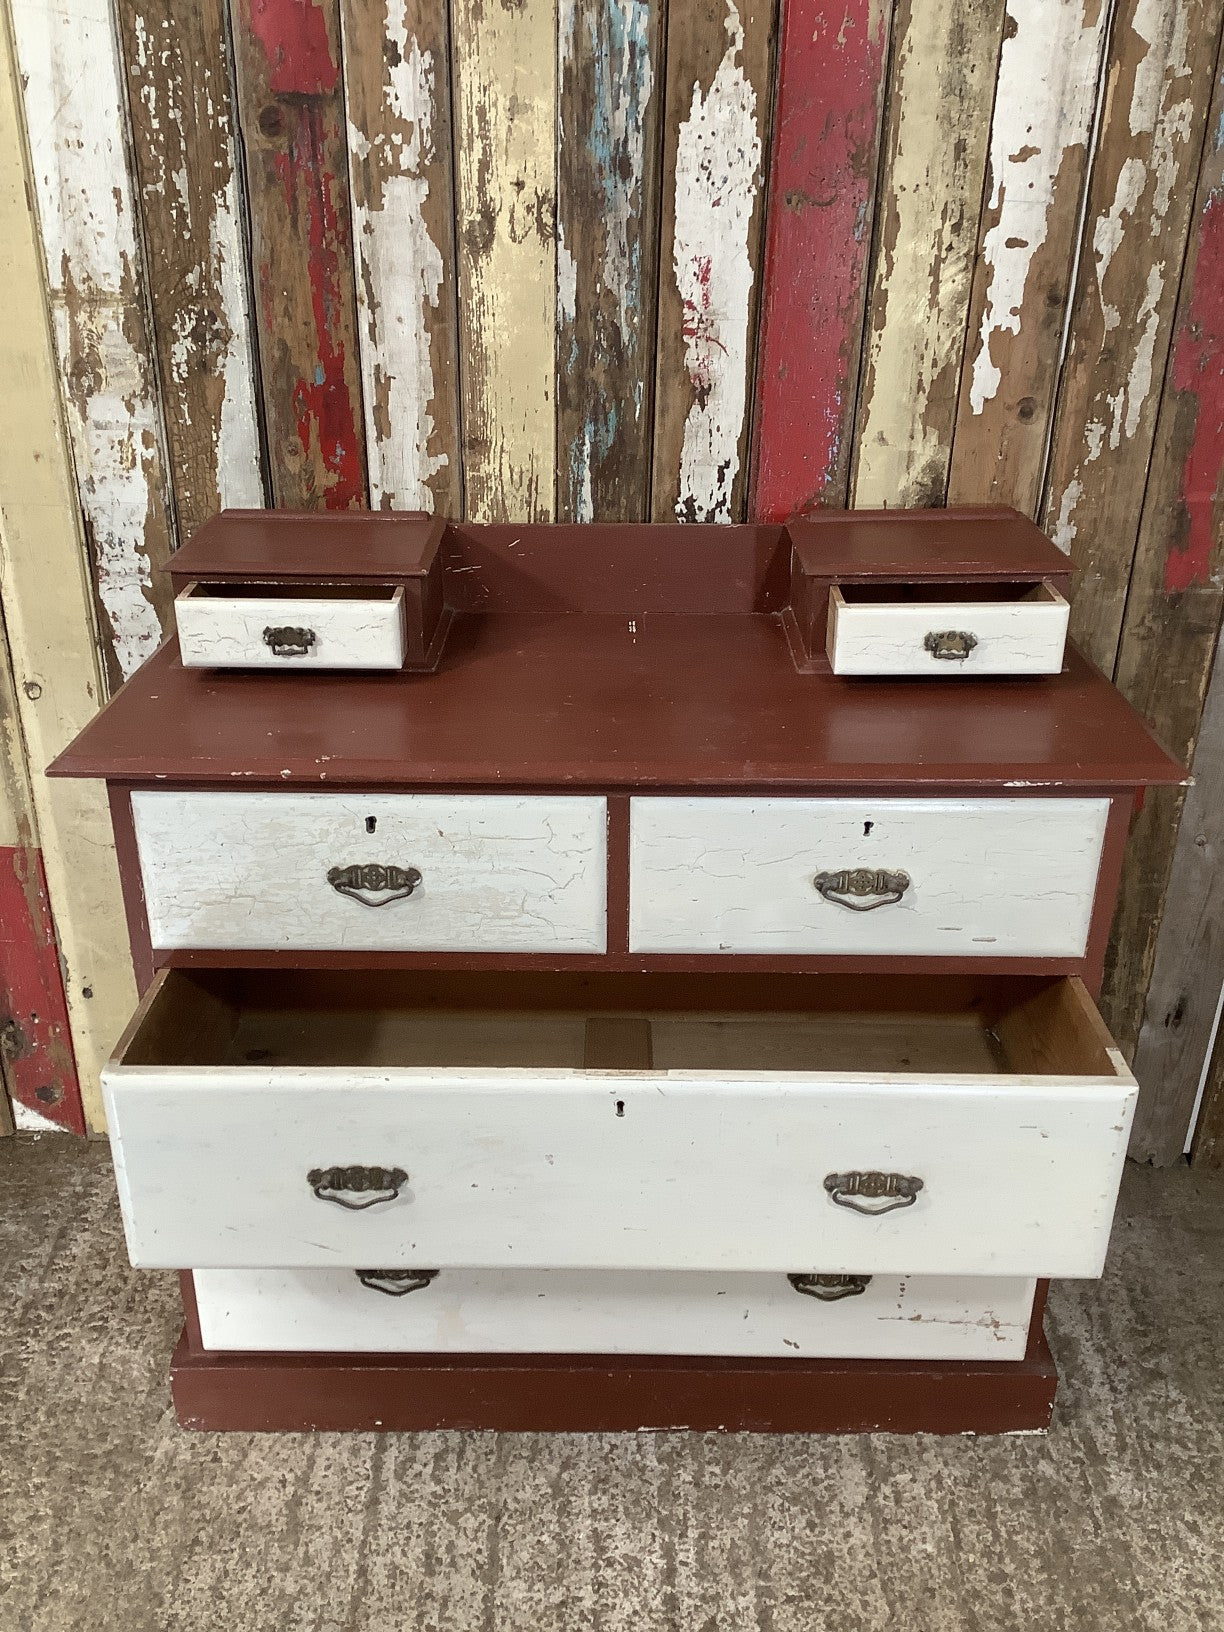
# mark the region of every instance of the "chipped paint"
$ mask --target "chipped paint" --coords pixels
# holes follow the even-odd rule
[[[969,396],[971,412],[978,415],[999,390],[1002,374],[992,352],[992,339],[1005,332],[1019,334],[1030,270],[1046,240],[1056,185],[1070,149],[1088,141],[1096,95],[1096,74],[1107,12],[1099,0],[1079,0],[1051,7],[1045,0],[1009,0],[991,130],[989,211],[995,219],[984,236],[981,251],[988,279]]]
[[[748,232],[760,187],[762,154],[755,90],[743,70],[744,28],[734,0],[728,0],[725,27],[728,43],[707,94],[695,82],[688,116],[680,125],[675,172],[675,223],[672,252],[673,273],[682,304],[686,370],[693,397],[684,425],[675,516],[688,521],[731,521],[732,495],[740,466],[740,444],[747,400],[748,341],[753,275]]]
[[[442,206],[450,212],[449,187],[434,135],[439,121],[438,62],[413,29],[407,0],[386,0],[384,5],[348,0],[343,15],[353,229],[371,504],[390,509],[436,511],[435,477],[452,463],[453,451],[439,433],[433,410],[435,391],[432,330],[440,317],[445,268],[442,250],[430,230],[430,187],[443,191]],[[375,65],[368,64],[372,41],[377,45]],[[440,117],[450,118],[444,101]],[[377,83],[366,81],[377,69]]]
[[[754,491],[749,513],[757,520],[781,520],[816,504],[845,504],[875,197],[881,107],[891,11],[879,0],[847,0],[831,10],[820,0],[791,0],[784,10],[773,146],[754,437]],[[819,275],[794,276],[793,269],[819,267]]]
[[[45,257],[51,313],[81,501],[90,537],[98,596],[117,670],[126,677],[159,645],[163,627],[154,602],[153,569],[168,557],[172,540],[164,503],[162,431],[144,317],[144,296],[125,153],[124,117],[115,38],[107,0],[82,0],[67,9],[45,0],[17,0],[12,11]]]

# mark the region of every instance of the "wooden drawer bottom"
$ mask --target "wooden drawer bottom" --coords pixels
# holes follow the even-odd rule
[[[648,1354],[734,1357],[1013,1360],[1025,1354],[1035,1288],[1032,1280],[985,1277],[871,1277],[860,1292],[808,1280],[803,1292],[786,1276],[758,1274],[447,1270],[421,1284],[383,1271],[212,1269],[193,1272],[202,1343],[207,1350],[259,1352]]]

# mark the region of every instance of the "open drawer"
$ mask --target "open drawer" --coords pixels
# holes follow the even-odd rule
[[[1032,585],[985,583],[900,585],[861,583],[831,587],[827,629],[827,651],[834,674],[868,676],[1049,674],[1061,671],[1069,620],[1069,604],[1054,585],[1045,581]]]
[[[159,975],[103,1076],[130,1256],[136,1266],[580,1268],[1092,1277],[1102,1268],[1136,1087],[1079,981],[993,976],[564,975],[175,969]]]
[[[295,672],[303,669],[386,670],[402,668],[405,660],[404,592],[402,586],[323,584],[246,584],[201,582],[188,584],[174,599],[181,659],[185,666],[277,668]]]

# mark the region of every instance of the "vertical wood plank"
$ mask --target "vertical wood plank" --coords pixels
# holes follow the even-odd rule
[[[248,306],[225,30],[224,0],[117,0],[126,76],[134,155],[148,262],[149,290],[166,425],[174,507],[181,539],[223,506],[261,506],[264,500],[254,382],[253,336]]]
[[[555,154],[557,48],[555,0],[521,0],[513,6],[493,0],[452,0],[452,76],[456,115],[456,237],[461,325],[460,362],[466,512],[469,519],[484,521],[548,521],[554,513],[556,462],[555,350],[556,329]]]
[[[377,508],[424,511],[457,517],[462,514],[448,32],[446,9],[430,0],[344,0],[341,14],[359,325],[358,333],[371,504]]]
[[[869,306],[868,335],[851,486],[856,507],[941,505],[945,500],[981,206],[992,102],[1003,26],[1003,8],[994,0],[899,0],[875,261]]]
[[[78,0],[70,8],[47,0],[15,0],[12,10],[47,277],[77,478],[93,561],[110,678],[127,677],[156,646],[172,621],[168,588],[155,574],[174,546],[165,492],[166,466],[134,213],[133,191],[126,166],[124,110],[116,40],[108,0]]]
[[[98,711],[101,675],[78,499],[61,411],[60,383],[42,278],[42,255],[30,209],[16,70],[6,19],[0,10],[0,288],[4,290],[5,322],[0,325],[0,375],[11,387],[0,392],[0,586],[15,681],[15,692],[59,948],[73,1044],[88,1123],[97,1130],[104,1126],[98,1079],[100,1068],[132,1009],[135,992],[105,793],[99,784],[48,780],[43,769]]]
[[[1203,1099],[1191,1150],[1191,1165],[1196,1168],[1215,1169],[1224,1167],[1224,1027],[1216,1038],[1216,1044],[1205,1081]]]
[[[1183,272],[1118,655],[1116,682],[1173,752],[1188,759],[1194,751],[1224,599],[1224,74],[1218,72]],[[1156,939],[1176,844],[1179,857],[1185,854],[1177,834],[1183,795],[1177,790],[1152,790],[1136,825],[1122,887],[1106,978],[1106,1000],[1122,1046],[1134,1043],[1156,951]],[[1135,1134],[1152,1143],[1158,1133],[1142,1103]],[[1185,1132],[1181,1130],[1166,1129],[1170,1141]]]
[[[888,57],[891,0],[844,0],[830,8],[821,0],[784,0],[769,190],[767,234],[753,432],[752,520],[776,521],[820,505],[846,504],[876,191],[882,106]]]
[[[648,516],[657,276],[659,131],[662,0],[563,0],[558,29],[557,444],[557,520],[642,521]]]
[[[272,492],[276,504],[287,507],[344,509],[362,505],[366,496],[365,455],[356,336],[356,306],[339,47],[339,0],[230,0],[240,128],[246,152],[257,326]]]
[[[773,0],[670,0],[663,143],[663,197],[655,400],[652,515],[656,521],[738,521],[744,517],[749,444],[748,387],[755,345],[763,230],[763,144],[769,135]]]
[[[1097,664],[1112,673],[1136,542],[1155,424],[1215,67],[1221,15],[1220,0],[1123,0],[1115,21],[1107,68],[1109,87],[1093,168],[1066,362],[1058,398],[1044,512],[1046,529],[1080,566],[1072,610],[1071,634]]]
[[[990,137],[988,199],[983,218],[970,309],[970,339],[961,380],[949,488],[950,503],[1007,503],[1033,516],[1038,509],[1078,237],[1083,190],[1109,12],[1108,0],[1008,0]]]

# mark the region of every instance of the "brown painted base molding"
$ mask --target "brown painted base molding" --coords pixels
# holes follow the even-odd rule
[[[1056,1368],[1039,1325],[1021,1362],[797,1361],[639,1357],[393,1355],[385,1356],[214,1353],[192,1350],[185,1332],[172,1359],[171,1380],[178,1421],[183,1428],[212,1431],[413,1431],[443,1429],[622,1432],[676,1430],[833,1433],[869,1432],[990,1433],[1045,1430],[1049,1425],[1057,1384]]]

